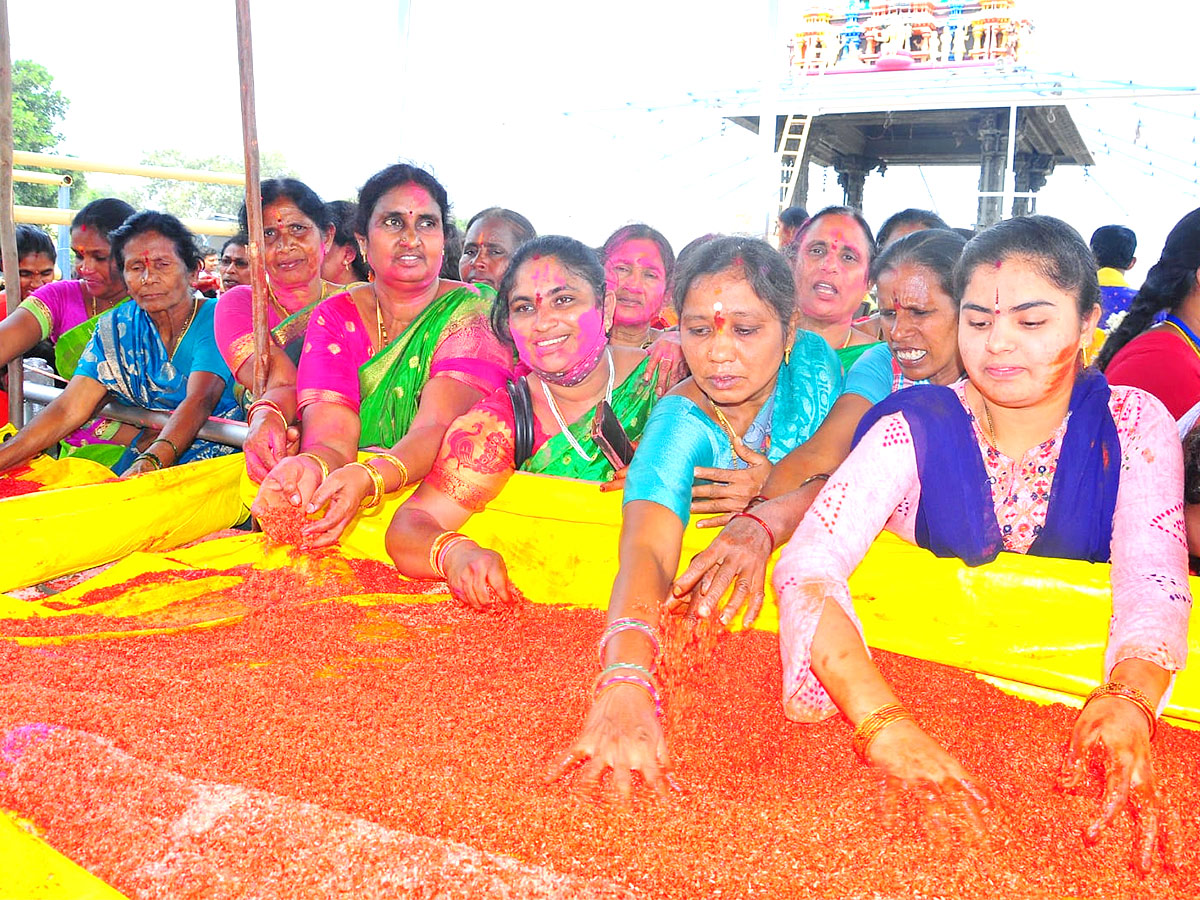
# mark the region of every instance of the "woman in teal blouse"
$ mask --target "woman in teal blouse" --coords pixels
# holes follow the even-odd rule
[[[743,467],[756,452],[774,463],[815,432],[841,391],[841,366],[828,344],[813,333],[795,330],[795,282],[785,259],[761,240],[729,237],[715,239],[692,255],[678,271],[672,299],[680,320],[682,349],[692,375],[656,405],[626,478],[620,547],[620,568],[611,594],[607,627],[599,643],[603,668],[595,688],[595,700],[579,737],[553,770],[558,776],[583,763],[579,777],[583,787],[595,785],[611,769],[615,791],[627,797],[632,788],[631,772],[638,771],[647,785],[665,794],[669,764],[662,728],[657,715],[658,687],[654,677],[660,609],[678,566],[684,529],[688,523],[695,467]]]

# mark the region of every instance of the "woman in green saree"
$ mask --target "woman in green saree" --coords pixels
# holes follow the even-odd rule
[[[475,608],[513,599],[503,559],[454,531],[495,497],[516,469],[594,481],[607,479],[613,468],[590,435],[596,408],[606,398],[631,440],[639,439],[657,395],[654,384],[643,379],[649,360],[645,350],[611,345],[608,340],[616,305],[615,294],[605,286],[605,272],[594,252],[572,238],[544,235],[520,247],[502,281],[491,318],[494,331],[515,347],[525,374],[511,390],[497,390],[450,425],[430,473],[393,518],[385,543],[400,572],[411,577],[445,577],[452,594]],[[521,415],[515,411],[526,386],[529,405]],[[528,446],[518,450],[518,442],[528,440]]]
[[[312,513],[325,508],[324,516],[305,525],[305,538],[312,547],[333,543],[369,495],[372,503],[428,473],[449,423],[509,379],[513,357],[490,330],[488,316],[494,291],[440,278],[445,236],[452,224],[446,191],[426,170],[399,163],[374,174],[359,192],[357,229],[376,280],[330,297],[312,312],[302,349],[296,384],[297,405],[301,419],[301,453],[278,462],[263,481],[253,510],[288,504]],[[355,460],[359,448],[379,447],[379,453],[363,464]]]

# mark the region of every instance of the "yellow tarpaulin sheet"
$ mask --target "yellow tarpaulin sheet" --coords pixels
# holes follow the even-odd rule
[[[235,524],[246,517],[237,490],[244,464],[241,453],[170,468],[128,479],[95,483],[97,468],[111,480],[111,472],[99,465],[81,460],[54,461],[41,456],[32,462],[36,472],[28,476],[44,482],[41,472],[53,479],[54,488],[0,500],[0,591],[12,590],[116,560],[138,550],[169,550]]]
[[[1111,607],[1108,565],[1005,554],[989,565],[971,568],[956,560],[941,559],[885,533],[877,540],[849,582],[870,646],[951,665],[987,676],[1032,699],[1077,702],[1101,680]],[[512,579],[531,601],[604,608],[616,571],[621,495],[601,493],[595,484],[521,473],[512,478],[498,499],[468,522],[463,531],[504,557]],[[54,597],[57,610],[88,590],[119,583],[145,571],[176,567],[226,569],[245,564],[271,567],[289,564],[285,553],[268,551],[261,536],[215,540],[162,557],[144,554],[130,557],[85,585]],[[218,575],[205,582],[142,588],[86,611],[113,616],[132,616],[192,602],[204,610],[195,623],[239,616],[239,611],[203,607],[204,583],[216,590],[229,585]],[[383,542],[387,526],[404,496],[400,494],[381,507],[358,516],[342,538],[342,554],[388,561]],[[1178,675],[1166,714],[1171,721],[1200,724],[1200,679],[1191,669]],[[681,566],[712,539],[713,531],[690,527],[685,534]],[[7,615],[61,615],[65,613],[9,602]],[[756,626],[770,631],[779,628],[775,606],[768,602]],[[1191,631],[1192,652],[1200,651],[1197,628]]]
[[[870,645],[971,670],[1033,700],[1075,702],[1100,680],[1110,608],[1109,566],[1004,554],[993,564],[976,568],[941,559],[886,534],[877,540],[850,582]],[[0,618],[59,617],[87,614],[127,620],[101,633],[4,637],[24,645],[60,644],[76,640],[129,638],[232,625],[249,611],[227,589],[246,579],[248,569],[303,568],[311,564],[255,534],[217,539],[167,553],[104,551],[125,558],[99,575],[42,603],[0,596]],[[600,493],[593,484],[519,473],[486,511],[472,518],[463,531],[504,555],[512,578],[531,601],[603,608],[617,567],[621,496]],[[17,863],[28,876],[5,896],[31,898],[120,896],[0,815],[0,867]],[[130,503],[126,531],[143,533],[161,527],[165,513],[185,519],[189,505],[213,496],[236,496],[241,456],[203,463],[209,476],[161,493],[148,505],[145,490],[136,491],[142,504]],[[48,527],[61,514],[72,551],[95,560],[106,530],[99,505],[90,521],[72,500],[88,488],[75,488],[36,496],[38,521]],[[310,565],[328,574],[355,557],[386,561],[383,535],[402,496],[358,518],[347,531],[338,554]],[[1200,680],[1189,669],[1177,678],[1166,720],[1189,727],[1200,724]],[[367,606],[422,601],[421,596],[364,594],[336,599]],[[206,570],[200,578],[165,580],[121,588],[130,579],[182,569]],[[711,540],[714,532],[690,527],[685,536],[682,565]],[[778,623],[774,606],[768,603],[758,627],[776,631]],[[5,541],[10,564],[31,565]],[[92,603],[99,588],[111,589],[108,599]],[[1200,649],[1194,631],[1190,648]]]
[[[26,828],[12,815],[0,810],[0,866],[4,900],[125,900],[125,896],[59,853]]]

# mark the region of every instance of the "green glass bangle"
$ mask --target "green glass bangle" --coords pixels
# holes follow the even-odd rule
[[[651,671],[645,667],[637,664],[618,662],[607,665],[601,672],[599,678],[602,678],[612,672],[619,669],[629,669],[634,670],[647,677],[653,677]]]
[[[171,440],[163,437],[159,437],[152,441],[148,445],[147,450],[155,444],[161,442],[168,444],[174,455],[175,459],[178,459],[180,455],[177,447]]]
[[[147,452],[144,452],[135,457],[134,461],[135,463],[142,460],[151,460],[157,470],[162,470],[164,466],[162,460],[155,454]]]

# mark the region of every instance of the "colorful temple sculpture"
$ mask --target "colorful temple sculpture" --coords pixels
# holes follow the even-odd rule
[[[778,206],[806,205],[810,164],[835,170],[846,204],[861,209],[868,174],[897,166],[978,166],[980,174],[976,228],[985,228],[1007,215],[1027,215],[1036,211],[1036,193],[1058,165],[1092,166],[1092,156],[1063,100],[1087,92],[1083,82],[1070,76],[1033,71],[1020,61],[1034,26],[1013,0],[910,0],[845,0],[840,5],[804,3],[802,21],[788,44],[790,67],[780,86],[775,129],[781,176]],[[740,110],[726,115],[732,121],[757,133],[762,102],[747,94]]]
[[[882,0],[850,0],[839,10],[832,4],[811,4],[806,7],[802,24],[789,45],[792,66],[802,71],[869,67],[901,68],[913,65],[1002,61],[1015,62],[1033,27],[1029,19],[1022,15],[1015,0],[982,0],[972,3],[949,0],[901,2]]]

